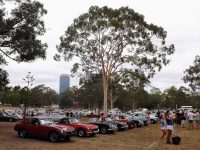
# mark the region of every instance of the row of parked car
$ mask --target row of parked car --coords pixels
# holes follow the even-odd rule
[[[140,127],[144,126],[148,124],[148,120],[143,112],[136,112],[128,114],[122,114],[124,113],[116,114],[111,114],[102,122],[98,120],[100,119],[93,116],[89,121],[83,123],[79,121],[80,118],[78,119],[74,117],[67,117],[62,111],[58,112],[53,112],[50,114],[46,113],[45,111],[34,113],[32,117],[31,116],[23,117],[19,115],[21,111],[0,111],[0,121],[15,121],[22,120],[15,125],[14,129],[18,134],[22,138],[29,137],[36,137],[47,138],[52,142],[56,142],[57,140],[62,139],[69,141],[72,136],[77,136],[81,137],[90,136],[94,136],[98,133],[104,134],[118,132],[116,131],[121,131],[134,128],[136,127]],[[151,123],[156,123],[158,119],[155,117],[151,117]]]
[[[112,117],[108,117],[105,121],[101,122],[98,118],[90,118],[89,121],[84,123],[73,117],[64,117],[55,122],[50,118],[46,116],[40,116],[23,118],[23,120],[15,125],[14,130],[17,131],[18,135],[22,138],[29,137],[27,136],[35,137],[39,137],[48,139],[52,142],[55,142],[60,139],[65,139],[63,140],[69,141],[71,137],[76,135],[77,136],[81,137],[90,136],[94,136],[98,133],[104,134],[117,132],[118,131],[122,131],[128,129],[130,129],[147,125],[147,119],[141,115],[143,114],[138,112],[138,115],[124,115],[126,114],[120,115],[112,115]]]
[[[17,121],[22,119],[22,116],[18,115],[20,114],[14,113],[11,114],[3,110],[0,110],[0,121],[11,121],[9,122]]]

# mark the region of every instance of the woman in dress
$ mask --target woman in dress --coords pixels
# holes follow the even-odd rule
[[[173,130],[173,118],[169,110],[168,112],[167,110],[166,114],[165,118],[166,116],[167,130],[167,134],[166,143],[168,144],[172,143],[170,141],[172,132]]]
[[[163,135],[159,138],[162,140],[164,140],[164,139],[167,134],[166,122],[164,114],[162,114],[159,116],[160,126],[162,134]]]

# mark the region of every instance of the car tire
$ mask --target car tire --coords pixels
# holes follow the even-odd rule
[[[135,126],[135,127],[139,127],[139,122],[134,122]]]
[[[71,138],[69,137],[67,137],[66,136],[65,141],[67,141],[67,142],[71,140]]]
[[[89,135],[92,136],[92,137],[97,135],[95,134],[97,133],[93,133]]]
[[[106,134],[107,132],[107,128],[105,127],[101,127],[100,131],[102,134]]]
[[[128,129],[132,129],[133,127],[132,123],[129,123],[128,125]]]
[[[118,126],[116,126],[116,130],[114,131],[118,132],[120,129],[120,127]]]
[[[136,128],[137,126],[135,122],[132,122],[133,128]]]
[[[154,124],[155,122],[152,118],[150,121],[151,124]]]
[[[77,134],[78,134],[79,137],[84,137],[85,135],[85,130],[83,129],[79,129]]]
[[[11,117],[9,120],[9,122],[13,122],[14,121]]]
[[[24,138],[25,138],[27,134],[25,129],[22,129],[18,131],[18,133],[19,137]]]
[[[58,135],[55,133],[50,133],[49,136],[49,140],[52,142],[56,142],[58,139]]]

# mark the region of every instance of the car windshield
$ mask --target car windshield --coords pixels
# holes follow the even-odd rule
[[[72,123],[79,123],[79,121],[77,119],[73,118],[74,119],[69,119],[69,122]]]
[[[54,123],[52,120],[48,119],[40,119],[40,124],[43,125],[53,125]]]

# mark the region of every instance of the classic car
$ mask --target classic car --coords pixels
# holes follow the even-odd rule
[[[127,120],[129,119],[124,118],[124,116],[122,115],[113,115],[112,118],[113,121],[119,122],[123,122],[127,123],[129,129],[131,129],[135,127],[135,126],[134,122]]]
[[[158,122],[158,118],[155,113],[152,113],[148,116],[150,116],[150,121],[152,124],[156,124]]]
[[[100,133],[104,134],[109,133],[113,133],[118,130],[118,129],[117,125],[110,122],[100,122],[98,118],[91,118],[90,120],[90,124],[94,124],[94,125],[98,126],[99,130]]]
[[[105,117],[106,121],[104,122],[111,123],[117,126],[118,129],[116,130],[122,131],[128,128],[128,124],[126,122],[122,122],[114,121],[109,117],[107,117],[106,119]]]
[[[21,120],[22,118],[15,115],[9,115],[5,113],[2,111],[0,111],[0,121],[7,121],[11,122]]]
[[[136,127],[140,127],[144,126],[144,122],[137,117],[134,117],[130,115],[123,115],[125,119],[127,119],[131,122],[133,122],[135,128]]]
[[[130,115],[133,116],[133,117],[143,121],[145,126],[147,126],[147,119],[144,114],[143,112],[135,112],[132,114]]]
[[[51,142],[55,142],[60,139],[70,140],[70,137],[74,135],[75,134],[75,130],[73,127],[69,127],[60,125],[55,125],[52,120],[47,119],[45,118],[35,117],[31,117],[29,118],[25,118],[19,123],[15,125],[14,130],[17,131],[19,136],[23,138],[27,137],[28,136],[38,137],[45,138],[49,139]]]
[[[86,124],[82,123],[78,120],[76,118],[70,117],[64,117],[66,118],[62,118],[57,124],[58,125],[62,125],[74,127],[76,131],[76,134],[81,137],[83,137],[87,135],[95,136],[98,131],[99,131],[98,126],[91,124]]]

